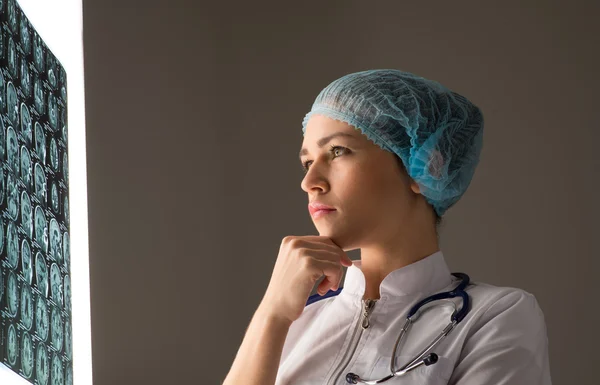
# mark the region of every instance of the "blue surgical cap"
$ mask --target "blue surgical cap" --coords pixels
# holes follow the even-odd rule
[[[369,139],[380,147],[397,155],[401,160],[408,174],[420,187],[421,193],[440,217],[465,193],[471,181],[480,157],[483,135],[483,115],[479,108],[464,97],[450,90],[439,83],[407,72],[393,69],[375,69],[348,74],[332,82],[319,93],[302,123],[303,136],[310,117],[317,114],[348,123],[361,131]]]

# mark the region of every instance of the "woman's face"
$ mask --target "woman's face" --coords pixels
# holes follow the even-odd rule
[[[302,163],[309,162],[308,169],[300,186],[308,195],[308,202],[318,202],[334,207],[337,211],[312,219],[320,235],[330,237],[336,244],[346,251],[393,237],[407,225],[415,214],[418,200],[423,199],[418,186],[399,165],[396,156],[391,152],[382,149],[367,138],[361,131],[346,123],[320,115],[313,115],[307,123],[300,159]],[[337,136],[319,146],[318,141],[336,133],[350,134],[351,137]],[[330,148],[337,145],[344,148]]]

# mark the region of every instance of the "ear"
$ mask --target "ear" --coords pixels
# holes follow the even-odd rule
[[[411,190],[416,194],[420,194],[421,193],[420,189],[420,185],[419,187],[418,183],[411,179],[410,186]]]

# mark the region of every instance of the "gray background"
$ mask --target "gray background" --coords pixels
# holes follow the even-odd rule
[[[361,1],[226,3],[183,1],[84,0],[84,23],[93,363],[95,384],[218,384],[225,378],[251,318],[266,289],[283,236],[317,234],[307,210],[307,197],[300,187],[302,173],[297,155],[302,142],[301,121],[320,89],[345,73],[374,68],[399,68],[435,80],[468,97],[483,110],[486,123],[481,162],[470,187],[460,202],[446,213],[440,243],[452,271],[466,271],[476,281],[522,288],[535,294],[545,314],[550,342],[550,362],[554,384],[597,384],[597,303],[598,251],[593,243],[598,232],[598,98],[598,2],[591,2],[473,2],[368,2]]]

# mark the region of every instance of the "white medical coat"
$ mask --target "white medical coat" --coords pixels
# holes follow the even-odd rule
[[[380,296],[368,315],[369,326],[363,330],[365,278],[360,268],[361,260],[355,261],[347,270],[343,286],[336,291],[329,291],[325,296],[311,295],[301,316],[291,324],[285,341],[275,384],[346,385],[346,374],[352,372],[367,380],[380,379],[391,373],[390,362],[394,346],[409,309],[423,298],[439,292],[452,290],[461,280],[451,275],[441,250],[427,257],[389,273],[380,284]],[[438,362],[429,366],[422,365],[404,375],[389,379],[382,384],[457,385],[551,385],[549,364],[547,331],[543,314],[534,295],[518,288],[502,287],[472,281],[466,290],[471,300],[471,311],[432,352],[438,354]],[[456,298],[451,300],[435,301],[423,307],[396,353],[396,370],[412,359],[431,342],[448,324],[455,305],[459,310],[463,300]]]

